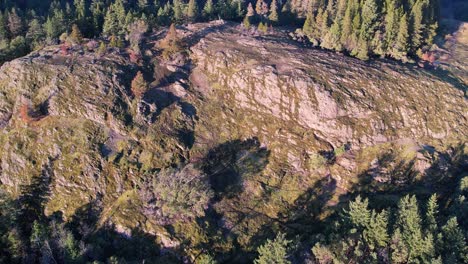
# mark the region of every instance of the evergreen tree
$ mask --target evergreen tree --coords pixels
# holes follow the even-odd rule
[[[349,203],[349,211],[345,211],[347,215],[347,220],[354,226],[362,230],[366,227],[367,227],[370,221],[371,215],[371,213],[368,208],[368,199],[364,199],[364,200],[359,196],[357,196],[355,200]]]
[[[426,209],[425,220],[425,224],[426,230],[434,235],[438,234],[437,233],[437,222],[436,222],[438,211],[437,198],[436,194],[433,194],[429,199],[427,202]]]
[[[399,30],[397,35],[395,44],[390,55],[397,59],[405,59],[408,51],[409,50],[408,41],[409,36],[408,32],[408,28],[407,17],[405,13],[401,18],[399,24]]]
[[[172,55],[182,51],[182,45],[180,40],[179,40],[175,26],[174,22],[173,24],[172,23],[165,38],[161,43],[161,47],[163,50],[163,56],[165,59],[169,59]]]
[[[100,43],[100,45],[97,52],[99,56],[101,56],[105,55],[105,54],[107,50],[107,46],[106,45],[102,40]]]
[[[181,0],[174,0],[173,3],[173,8],[172,6],[173,12],[173,17],[172,21],[176,23],[178,23],[182,21],[183,17],[183,9],[182,5]]]
[[[276,0],[272,0],[270,7],[270,12],[269,17],[268,17],[271,22],[275,24],[276,23],[277,23],[279,19],[278,16],[277,8],[278,10],[277,2]]]
[[[208,20],[212,19],[214,15],[214,11],[213,0],[207,0],[203,9],[203,17]]]
[[[187,16],[189,20],[189,21],[193,22],[197,19],[198,15],[198,8],[197,1],[195,0],[189,0],[187,12]]]
[[[363,233],[364,240],[372,251],[378,248],[382,248],[386,246],[389,240],[388,231],[387,232],[388,226],[388,213],[384,210],[379,213],[372,211],[370,216],[370,220],[367,227]]]
[[[396,37],[398,33],[399,18],[395,0],[386,0],[385,9],[386,9],[386,13],[384,21],[385,30],[384,45],[385,48],[387,53],[392,49],[394,44],[396,40]]]
[[[33,19],[29,24],[28,30],[26,35],[27,39],[35,43],[37,43],[42,39],[44,38],[45,34],[41,25],[40,21],[37,19]]]
[[[441,234],[439,237],[440,250],[443,254],[444,263],[467,263],[468,259],[468,246],[466,242],[465,236],[459,226],[456,217],[451,217],[447,222],[441,229]]]
[[[316,31],[315,26],[315,19],[313,13],[314,12],[308,12],[306,19],[303,26],[303,33],[310,39],[312,39],[314,36]]]
[[[148,88],[148,84],[145,80],[142,73],[139,70],[136,75],[132,81],[131,86],[131,90],[134,96],[137,98],[141,99],[142,97],[146,92]]]
[[[390,250],[390,257],[391,263],[407,263],[409,252],[408,254],[408,249],[405,243],[404,242],[401,232],[399,228],[397,228],[394,232],[391,239]]]
[[[98,35],[102,32],[102,28],[104,23],[104,16],[105,12],[104,11],[104,3],[99,0],[92,0],[92,2],[90,6],[91,16],[92,14],[93,35]]]
[[[82,34],[80,30],[76,24],[75,23],[72,27],[72,31],[70,35],[70,40],[75,44],[80,44],[82,42],[83,38]]]
[[[410,18],[410,23],[411,27],[410,28],[411,44],[413,48],[413,49],[417,49],[422,43],[423,33],[423,12],[424,4],[426,0],[415,0],[415,2],[411,9]]]
[[[258,15],[262,17],[267,14],[264,13],[264,7],[263,9],[265,2],[262,0],[257,0],[255,10]]]
[[[285,264],[292,263],[287,259],[288,255],[288,247],[291,242],[292,241],[286,240],[285,235],[280,232],[273,241],[269,239],[267,241],[264,245],[260,246],[258,250],[259,257],[253,262],[256,264]]]
[[[361,13],[362,22],[361,26],[360,33],[361,36],[364,41],[369,41],[373,35],[375,27],[376,27],[376,21],[378,14],[377,10],[378,8],[377,4],[375,1],[377,0],[364,0]]]
[[[343,19],[342,23],[342,27],[340,39],[341,44],[347,47],[349,43],[349,39],[350,39],[353,28],[352,29],[353,21],[353,13],[354,15],[353,8],[353,1],[357,1],[355,0],[348,0],[348,4],[347,4],[345,13]]]
[[[21,18],[18,14],[16,9],[14,7],[8,15],[8,28],[12,37],[13,38],[18,36],[22,34],[23,30],[23,23]]]
[[[331,49],[335,50],[340,51],[343,49],[340,39],[341,35],[341,22],[339,19],[335,19],[334,23],[333,24],[326,34],[322,41],[321,46],[322,47],[327,49]]]
[[[423,259],[430,254],[430,250],[427,244],[429,241],[423,237],[421,225],[421,218],[419,213],[417,201],[415,196],[411,196],[407,195],[400,200],[398,207],[398,214],[396,222],[396,226],[401,230],[402,234],[402,238],[408,248],[408,261],[413,262],[419,259]]]

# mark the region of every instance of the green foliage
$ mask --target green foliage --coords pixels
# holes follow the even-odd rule
[[[268,29],[268,25],[266,23],[260,22],[257,29],[259,29],[257,30],[265,34],[266,32],[267,34]]]
[[[441,229],[441,233],[438,238],[440,247],[440,251],[442,252],[444,263],[466,263],[468,260],[468,244],[467,246],[465,235],[463,231],[458,225],[457,218],[452,216],[447,222]]]
[[[390,56],[397,59],[406,61],[408,55],[414,55],[425,46],[431,45],[437,28],[436,17],[433,10],[437,8],[437,3],[425,0],[415,0],[406,4],[396,0],[386,0],[384,4],[375,0],[343,0],[337,2],[337,8],[332,1],[320,1],[314,4],[314,8],[309,8],[302,30],[314,45],[319,45],[324,48],[338,51],[347,50],[354,56],[366,61],[372,55]]]
[[[132,81],[131,86],[131,90],[133,94],[136,98],[141,99],[142,97],[146,92],[148,88],[148,84],[145,80],[141,71],[138,71],[136,75]]]
[[[258,252],[259,256],[254,262],[256,264],[273,264],[271,263],[280,264],[285,264],[292,263],[288,259],[288,248],[291,242],[285,238],[285,234],[279,232],[274,240],[268,239],[265,244],[258,248]]]
[[[204,6],[202,13],[203,17],[208,20],[213,19],[214,15],[214,9],[213,0],[207,0]]]
[[[198,5],[196,0],[189,0],[187,10],[187,17],[191,23],[197,20],[199,14]]]
[[[163,50],[163,57],[168,60],[172,56],[182,51],[182,43],[178,37],[177,33],[174,22],[170,27],[165,38],[164,39],[160,44],[160,48],[164,49]]]
[[[79,44],[83,41],[83,37],[81,32],[77,25],[75,23],[72,27],[72,31],[70,35],[70,40],[75,44]]]
[[[213,196],[213,192],[208,184],[206,175],[191,166],[178,170],[166,169],[151,177],[141,186],[141,194],[142,198],[147,204],[149,216],[156,218],[155,220],[163,222],[172,222],[177,220],[186,221],[199,217],[204,216],[209,201]]]
[[[195,262],[197,264],[215,264],[217,263],[215,259],[212,256],[208,254],[203,254],[197,258]]]

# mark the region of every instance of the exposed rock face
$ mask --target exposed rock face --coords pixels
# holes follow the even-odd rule
[[[113,222],[126,237],[136,227],[158,237],[162,246],[175,251],[184,239],[197,246],[206,235],[197,221],[177,223],[169,230],[146,216],[138,191],[142,182],[161,169],[191,163],[203,169],[210,178],[211,187],[221,199],[208,207],[221,216],[216,223],[218,231],[228,229],[239,245],[247,250],[254,250],[255,239],[246,235],[260,232],[263,224],[271,223],[272,219],[286,222],[301,216],[300,197],[318,189],[331,197],[325,205],[336,206],[339,196],[355,189],[360,178],[367,174],[377,184],[404,183],[404,179],[392,179],[403,168],[421,177],[438,168],[435,163],[442,160],[448,165],[458,152],[466,153],[466,148],[450,148],[468,139],[468,104],[460,83],[437,77],[437,71],[427,71],[391,62],[365,63],[339,54],[302,48],[291,42],[273,35],[261,37],[246,36],[234,25],[217,22],[189,26],[178,32],[189,42],[190,54],[166,63],[158,58],[152,73],[150,64],[138,65],[130,63],[125,52],[109,51],[104,57],[78,49],[61,55],[58,47],[51,47],[3,65],[0,71],[0,185],[16,196],[45,170],[50,180],[50,196],[46,208],[48,214],[59,210],[68,218],[81,208],[96,201],[101,205],[100,223]],[[130,83],[138,70],[144,71],[145,79],[152,82],[148,91],[141,100],[131,96]]]
[[[229,105],[241,111],[247,110],[257,112],[259,117],[267,115],[296,126],[312,129],[317,136],[336,146],[349,142],[358,146],[363,146],[395,140],[401,138],[444,138],[454,136],[462,138],[468,136],[466,129],[468,124],[466,118],[467,104],[462,91],[456,87],[428,72],[420,71],[409,66],[378,62],[368,64],[341,55],[315,50],[306,50],[286,41],[278,42],[240,36],[238,32],[219,31],[208,34],[191,48],[196,66],[194,74],[205,74],[210,83],[212,96],[224,95]],[[201,84],[201,92],[206,90],[206,84]]]

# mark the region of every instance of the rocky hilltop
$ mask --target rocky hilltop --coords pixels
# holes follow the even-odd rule
[[[147,48],[140,63],[131,63],[127,51],[109,49],[103,57],[87,47],[75,47],[65,53],[57,46],[48,47],[3,65],[0,70],[0,184],[17,197],[39,177],[46,178],[48,197],[44,205],[47,213],[61,212],[65,219],[72,219],[92,207],[98,211],[97,227],[113,225],[116,231],[131,236],[136,229],[154,236],[160,249],[192,258],[219,237],[230,238],[215,252],[250,252],[258,246],[255,236],[268,232],[269,226],[278,225],[299,230],[306,220],[324,218],[355,190],[384,190],[403,191],[414,182],[439,174],[450,174],[457,163],[466,166],[466,141],[468,137],[468,104],[465,96],[466,84],[438,69],[425,70],[415,66],[380,60],[367,63],[335,53],[306,48],[284,38],[281,31],[263,36],[248,35],[236,25],[222,22],[197,24],[179,28],[179,33],[187,44],[187,52],[170,61],[163,60],[156,49]],[[145,205],[142,183],[163,169],[192,166],[208,177],[214,196],[198,216],[175,219],[152,217]],[[130,84],[137,71],[142,71],[151,86],[140,100],[131,95]],[[158,32],[145,40],[148,48],[159,41],[164,32]],[[211,222],[201,216],[213,215]],[[316,197],[314,205],[305,204]]]

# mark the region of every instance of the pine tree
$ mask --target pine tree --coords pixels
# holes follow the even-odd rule
[[[187,11],[187,16],[190,22],[195,22],[198,16],[198,8],[197,1],[195,0],[189,0]]]
[[[343,48],[340,41],[341,31],[340,21],[336,18],[333,24],[328,31],[322,41],[321,46],[322,47],[326,49],[336,50],[337,51],[341,51]]]
[[[163,50],[163,58],[168,59],[173,55],[181,51],[182,51],[182,45],[177,35],[177,31],[176,30],[174,22],[170,27],[168,32],[165,38],[161,43],[161,47]]]
[[[405,243],[404,242],[401,232],[399,228],[397,228],[394,232],[391,239],[390,248],[390,258],[391,262],[389,263],[397,263],[395,264],[403,263],[407,263],[409,252],[408,254],[408,249]]]
[[[354,51],[355,52],[354,55],[361,60],[363,60],[365,61],[369,59],[369,45],[362,35],[361,35],[358,40],[357,47]]]
[[[405,13],[401,18],[399,24],[399,30],[397,35],[395,44],[390,55],[397,59],[405,59],[408,51],[409,50],[408,43],[409,34],[408,33],[408,29],[407,16]]]
[[[364,41],[369,41],[374,34],[374,32],[376,25],[377,15],[378,17],[377,8],[377,3],[373,0],[364,0],[364,3],[362,7],[361,16],[362,20],[361,25],[360,34]]]
[[[247,17],[251,17],[255,16],[255,10],[253,8],[252,3],[249,3],[247,10],[246,18]]]
[[[181,0],[174,0],[173,3],[173,22],[178,23],[182,21],[183,17],[183,12]]]
[[[212,19],[214,15],[214,11],[213,0],[207,0],[203,9],[203,17],[208,20]]]
[[[242,23],[243,25],[246,29],[250,29],[251,25],[250,21],[250,17],[246,15],[244,18]]]
[[[348,46],[350,37],[351,37],[353,20],[353,6],[352,2],[356,0],[349,0],[347,6],[346,5],[346,10],[343,18],[341,35],[340,40],[341,44],[345,46],[346,47]]]
[[[91,15],[92,16],[93,34],[94,36],[98,35],[102,32],[102,28],[104,21],[104,3],[99,0],[92,0],[90,7]]]
[[[467,263],[468,259],[468,246],[466,242],[465,236],[462,229],[458,226],[458,222],[456,217],[451,217],[447,222],[441,229],[442,233],[439,239],[440,249],[443,254],[444,263]]]
[[[286,240],[285,235],[280,232],[273,241],[269,239],[267,241],[264,245],[260,246],[258,250],[259,257],[253,262],[256,264],[270,264],[274,263],[279,264],[287,264],[292,263],[287,259],[288,255],[288,247],[291,242],[292,241]]]
[[[366,227],[367,227],[370,221],[371,216],[371,212],[368,208],[368,199],[364,199],[364,200],[359,196],[357,196],[355,200],[349,203],[349,211],[345,211],[346,215],[347,215],[347,219],[353,226],[362,230]]]
[[[100,43],[100,45],[97,52],[99,56],[101,56],[105,55],[105,54],[107,50],[107,46],[106,45],[102,40]]]
[[[414,50],[415,50],[422,44],[423,32],[424,25],[423,24],[423,12],[424,4],[426,0],[417,0],[414,4],[411,9],[410,18],[410,25],[411,25],[410,29],[411,43]]]
[[[265,4],[263,0],[257,0],[255,9],[256,13],[260,16],[264,16],[265,15],[263,5],[264,7],[264,3]]]
[[[21,17],[17,14],[17,10],[16,9],[12,9],[12,10],[8,15],[8,28],[12,37],[13,38],[22,34],[23,30],[23,23]]]
[[[106,15],[104,19],[103,32],[106,35],[123,35],[125,34],[127,18],[127,13],[125,10],[125,6],[123,0],[117,0],[107,9]]]
[[[278,22],[279,18],[278,19],[278,14],[277,9],[278,9],[277,5],[277,1],[276,0],[272,0],[270,7],[270,12],[269,17],[268,17],[271,22],[275,24]]]
[[[386,246],[389,240],[389,236],[387,231],[388,225],[388,213],[384,210],[379,213],[372,211],[370,216],[370,220],[367,227],[363,233],[364,239],[371,250],[375,250],[377,248],[382,248]]]
[[[398,34],[399,18],[399,11],[396,6],[395,0],[387,0],[386,3],[386,13],[384,22],[385,28],[384,44],[384,48],[388,54],[390,50],[392,50],[395,44],[397,35]]]
[[[426,253],[427,247],[426,245],[427,241],[423,238],[421,224],[421,219],[418,208],[418,204],[415,196],[411,196],[407,195],[400,200],[398,207],[398,214],[396,222],[396,226],[401,230],[402,234],[402,238],[408,248],[408,261],[412,262],[421,257]]]
[[[142,73],[139,70],[136,75],[132,81],[131,86],[131,90],[134,96],[137,98],[141,99],[142,97],[146,92],[148,88],[148,84],[145,80]]]
[[[438,211],[437,198],[436,194],[434,194],[428,199],[426,207],[425,224],[426,230],[434,235],[438,234],[437,233],[437,229],[438,229],[436,218],[437,218]]]
[[[305,35],[310,38],[313,38],[315,32],[315,28],[314,26],[315,22],[315,18],[314,17],[313,12],[308,12],[307,16],[302,29]]]
[[[75,8],[76,19],[81,22],[82,21],[86,18],[87,14],[85,13],[87,12],[86,1],[84,0],[74,0],[74,4]]]
[[[75,23],[72,27],[72,31],[70,35],[70,40],[75,44],[80,44],[82,42],[83,38],[82,34],[80,30],[76,24]]]
[[[197,258],[195,262],[195,264],[217,264],[216,260],[210,255],[206,254],[203,254]]]
[[[34,19],[29,23],[29,27],[28,30],[26,34],[27,39],[28,39],[33,42],[37,42],[36,43],[40,40],[44,38],[45,34],[42,28],[40,21],[38,19]]]

